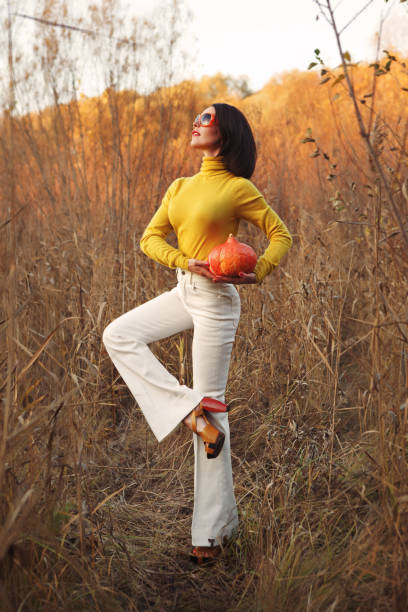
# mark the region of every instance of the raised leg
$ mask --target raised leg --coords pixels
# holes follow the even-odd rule
[[[176,378],[172,376],[148,348],[148,344],[192,327],[193,321],[175,288],[128,312],[112,322],[104,331],[103,340],[107,350],[118,371],[134,396],[156,438],[160,441],[172,431],[200,401],[202,395],[197,391],[180,384]]]

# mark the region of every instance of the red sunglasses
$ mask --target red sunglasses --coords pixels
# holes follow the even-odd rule
[[[216,114],[208,113],[204,113],[197,115],[193,123],[193,125],[197,125],[198,127],[202,126],[205,127],[209,127],[213,125],[218,125],[218,120],[215,115]]]

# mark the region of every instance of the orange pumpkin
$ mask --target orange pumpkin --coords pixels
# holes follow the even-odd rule
[[[257,257],[255,251],[248,245],[238,241],[231,233],[226,242],[213,248],[208,256],[209,268],[213,274],[224,276],[238,276],[240,272],[249,273],[253,272],[257,261]]]

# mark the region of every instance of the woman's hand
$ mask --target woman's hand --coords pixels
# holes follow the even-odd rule
[[[240,272],[238,276],[232,276],[212,275],[212,280],[216,283],[218,282],[236,284],[255,284],[257,281],[255,273],[248,273]]]
[[[209,264],[207,261],[203,261],[194,259],[188,259],[188,267],[189,271],[206,277],[210,279],[214,279],[214,275],[209,271]]]
[[[247,284],[254,284],[257,282],[255,273],[248,273],[240,272],[238,276],[230,276],[214,275],[209,269],[209,262],[193,259],[188,259],[188,267],[189,271],[206,277],[210,279],[215,283]]]

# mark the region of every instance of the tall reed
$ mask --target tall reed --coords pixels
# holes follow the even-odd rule
[[[0,172],[2,292],[0,382],[3,397],[1,452],[0,608],[7,610],[201,610],[405,610],[407,595],[407,371],[406,251],[401,232],[391,214],[376,167],[364,150],[342,82],[329,91],[312,73],[294,73],[272,81],[259,93],[238,99],[223,76],[162,87],[146,95],[110,82],[100,97],[64,99],[57,73],[52,107],[19,115],[9,106],[2,119]],[[219,98],[238,104],[252,120],[261,151],[254,181],[291,228],[295,243],[285,262],[259,287],[240,287],[242,309],[227,390],[230,407],[235,485],[241,520],[238,534],[214,572],[191,568],[188,558],[193,482],[192,440],[182,428],[158,445],[101,344],[101,332],[111,319],[176,284],[174,273],[146,259],[137,246],[142,231],[173,177],[195,173],[201,161],[190,154],[187,134],[194,112]],[[400,214],[406,219],[406,105],[397,80],[406,78],[400,57],[377,84],[372,136],[377,155],[388,176]],[[174,375],[191,385],[190,331],[151,347]],[[353,76],[359,100],[372,82],[372,67],[358,66]],[[253,228],[242,224],[240,236],[261,250],[267,242]],[[65,70],[57,39],[53,41],[56,65]],[[117,51],[125,64],[123,45]]]

